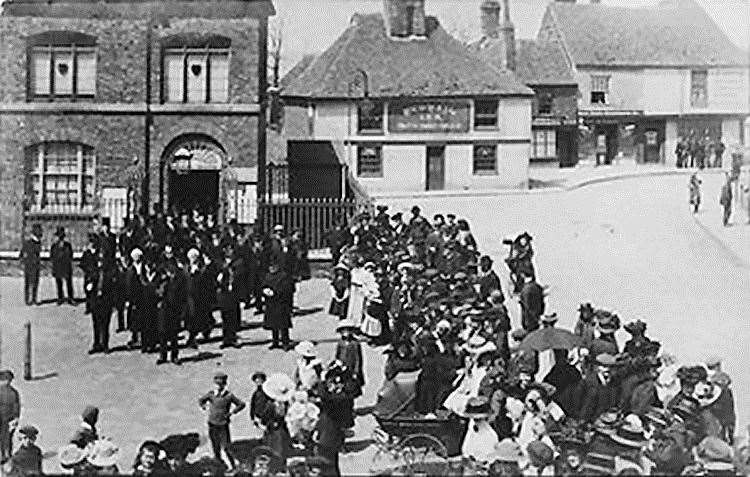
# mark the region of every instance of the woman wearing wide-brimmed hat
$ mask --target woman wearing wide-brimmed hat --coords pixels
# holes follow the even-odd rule
[[[295,346],[294,350],[298,357],[294,375],[294,380],[298,389],[309,391],[315,388],[320,381],[323,370],[323,363],[318,358],[314,343],[307,341],[302,341]]]
[[[346,318],[349,301],[350,288],[351,286],[349,270],[346,265],[340,263],[333,267],[333,277],[331,281],[331,300],[328,313],[342,319]]]
[[[469,419],[469,423],[467,432],[462,444],[461,450],[464,457],[469,457],[481,462],[492,462],[494,456],[495,446],[500,443],[497,435],[488,420],[492,413],[488,397],[482,396],[468,398],[466,402],[465,406],[460,415]]]
[[[497,348],[494,343],[488,341],[483,337],[479,335],[474,335],[463,347],[467,354],[466,366],[461,377],[458,386],[448,397],[443,404],[444,407],[459,415],[463,414],[467,401],[472,397],[478,396],[481,383],[486,374],[491,363],[491,354],[495,352]]]
[[[266,406],[265,410],[261,412],[261,421],[265,428],[263,439],[266,445],[272,449],[284,462],[291,448],[291,438],[285,420],[288,407],[293,397],[296,386],[290,377],[283,373],[271,374],[263,384],[262,389],[270,399]]]

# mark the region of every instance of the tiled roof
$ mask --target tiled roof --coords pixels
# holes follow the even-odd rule
[[[360,97],[363,93],[361,79],[357,84],[358,70],[366,71],[369,79],[369,91],[371,95],[385,97],[420,96],[531,95],[532,91],[516,80],[512,74],[497,70],[469,52],[464,45],[447,33],[432,16],[427,18],[427,38],[393,39],[387,35],[383,18],[380,14],[364,15],[355,15],[350,26],[325,52],[320,55],[295,79],[288,76],[289,82],[281,95],[290,97],[343,98],[350,96]]]
[[[543,42],[532,40],[516,40],[516,66],[515,75],[523,83],[529,85],[566,85],[577,84],[564,51],[559,45],[549,42]],[[481,58],[497,68],[502,69],[502,56],[504,52],[501,39],[484,38],[471,45],[470,49],[475,52]]]
[[[301,75],[312,63],[316,59],[318,55],[314,54],[306,54],[281,78],[280,83],[281,88],[288,86],[291,81]]]
[[[720,65],[746,65],[749,61],[748,54],[732,43],[729,39],[703,10],[691,0],[680,0],[690,8],[631,8],[615,7],[598,4],[580,4],[553,2],[548,7],[557,27],[562,34],[568,52],[576,65],[669,66]]]

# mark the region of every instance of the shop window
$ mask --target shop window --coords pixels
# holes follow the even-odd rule
[[[52,31],[32,36],[28,41],[28,98],[38,100],[49,100],[62,99],[68,101],[79,99],[94,98],[96,90],[96,38],[82,33],[61,31]]]
[[[384,104],[381,102],[375,102],[370,100],[366,100],[357,105],[358,121],[358,133],[371,134],[382,133],[384,128]]]
[[[357,175],[360,177],[383,177],[382,151],[382,147],[378,145],[363,145],[358,145],[357,164]]]
[[[46,142],[29,147],[26,151],[27,171],[27,181],[26,196],[30,211],[57,212],[81,212],[93,210],[94,198],[95,158],[92,147],[78,143],[69,142]]]
[[[553,102],[553,95],[550,93],[543,93],[538,96],[538,115],[548,115],[552,114]]]
[[[497,145],[483,144],[485,145],[475,145],[473,153],[473,173],[476,175],[488,175],[497,174]]]
[[[693,70],[691,73],[691,106],[705,108],[708,104],[708,83],[707,85],[708,74],[706,70]]]
[[[230,48],[231,44],[228,38],[213,35],[207,37],[188,35],[173,37],[166,39],[163,46],[164,98],[166,102],[187,103],[224,103],[228,101],[230,57],[231,53]]]
[[[534,130],[532,136],[532,157],[536,159],[553,159],[557,157],[556,144],[556,131],[553,129],[549,129],[545,130]]]
[[[591,80],[591,95],[590,100],[591,104],[608,104],[609,88],[610,76],[602,75],[592,75]]]
[[[474,103],[474,122],[475,128],[496,128],[498,125],[498,100],[476,100]]]

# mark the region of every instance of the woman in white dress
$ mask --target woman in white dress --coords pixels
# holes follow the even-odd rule
[[[500,443],[496,433],[489,423],[488,419],[491,413],[489,401],[487,397],[482,396],[480,397],[473,397],[468,400],[462,414],[470,419],[466,435],[462,445],[462,456],[475,459],[476,461],[488,463],[494,461],[495,447]]]
[[[466,358],[466,365],[462,375],[458,379],[458,386],[448,397],[442,406],[458,415],[463,416],[467,402],[470,398],[478,396],[481,382],[492,363],[489,355],[496,350],[496,344],[489,342],[483,337],[475,334],[464,346],[464,350],[469,354]]]
[[[374,264],[368,263],[363,266],[358,266],[351,271],[351,283],[349,304],[346,318],[359,328],[362,322],[366,308],[368,295],[372,293],[373,282],[376,284],[375,278],[372,272],[374,268]],[[371,270],[368,272],[368,265]]]

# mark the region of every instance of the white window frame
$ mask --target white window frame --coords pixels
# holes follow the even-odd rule
[[[364,178],[383,178],[383,148],[381,144],[359,144],[357,147],[357,154],[356,158],[357,162],[357,177]],[[362,172],[362,152],[364,148],[373,148],[378,151],[379,171],[377,172]]]
[[[96,192],[96,157],[93,148],[83,144],[74,142],[62,142],[48,142],[40,143],[32,147],[35,157],[35,166],[28,171],[31,189],[36,189],[35,199],[28,209],[32,212],[93,212]],[[61,177],[74,178],[76,183],[76,199],[71,203],[60,204],[48,200],[47,194],[52,177]],[[65,144],[76,147],[76,166],[74,170],[68,171],[50,169],[50,157],[49,153],[51,146]],[[87,201],[85,196],[86,180],[90,177],[91,183],[92,200]],[[86,163],[85,153],[90,153],[90,168],[85,169]],[[38,185],[38,189],[34,188],[35,180]]]
[[[472,169],[473,175],[485,176],[486,175],[497,175],[498,171],[497,166],[498,162],[499,146],[498,144],[481,143],[473,144],[472,153]],[[480,148],[485,148],[489,147],[493,149],[494,153],[492,168],[486,167],[478,168],[477,153]]]
[[[590,99],[591,104],[609,104],[610,85],[611,77],[610,75],[591,75],[591,95]],[[594,93],[603,93],[604,98],[604,102],[596,102],[592,101]]]
[[[534,129],[532,132],[532,159],[557,159],[557,135],[555,129]],[[543,141],[539,141],[539,135],[543,136]]]
[[[90,99],[96,97],[97,59],[97,47],[89,45],[85,46],[73,44],[63,45],[33,45],[29,50],[30,57],[28,64],[29,85],[28,90],[29,97],[37,100],[42,99],[52,100],[62,98],[74,101],[79,98]],[[93,78],[86,78],[92,85],[92,89],[88,91],[80,91],[81,77],[80,59],[85,55],[93,55]],[[70,69],[67,73],[70,78],[70,91],[62,92],[61,88],[57,85],[56,80],[61,75],[57,66],[57,61],[63,56],[68,56],[70,60]],[[40,75],[36,67],[38,63],[36,59],[42,56],[47,56],[43,60],[43,65],[47,68],[45,76]],[[39,85],[40,80],[45,81],[47,85]]]
[[[209,47],[199,48],[177,47],[179,48],[165,48],[163,52],[163,100],[167,103],[229,103],[229,80],[232,56],[231,47],[225,48],[213,48]],[[189,87],[190,64],[189,59],[196,56],[202,57],[205,78],[201,93],[197,98],[190,95],[196,91]],[[180,98],[173,98],[170,89],[172,71],[168,68],[170,58],[181,60],[182,66],[179,72],[179,79],[181,83]],[[212,59],[226,58],[226,76],[222,78],[214,78],[212,74]],[[222,86],[218,89],[211,81],[222,81]],[[211,93],[219,90],[223,91],[218,99]]]
[[[690,106],[696,108],[708,108],[708,70],[691,70],[690,75]],[[702,76],[703,80],[702,89],[702,97],[697,97],[694,93],[698,90],[695,86],[699,86],[696,81],[696,77]]]

